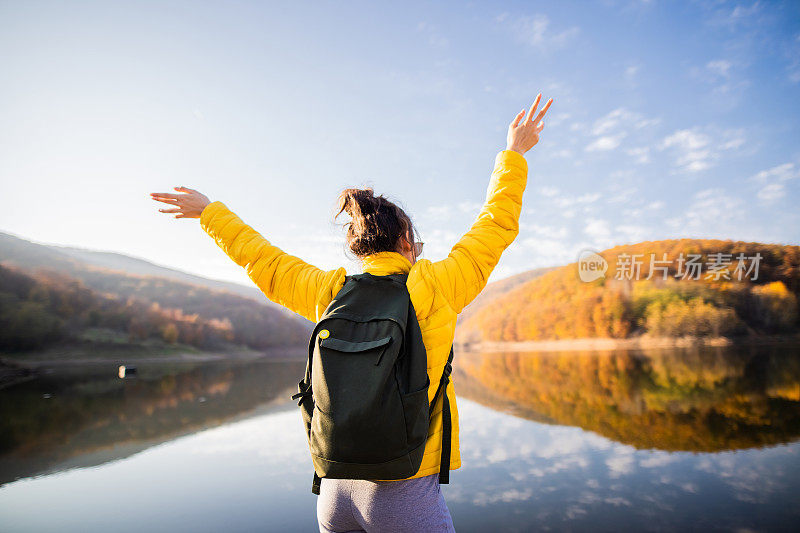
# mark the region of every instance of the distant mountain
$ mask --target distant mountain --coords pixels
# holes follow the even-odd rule
[[[457,343],[477,343],[485,341],[523,341],[603,337],[622,338],[644,334],[665,337],[698,336],[732,336],[797,332],[800,294],[800,246],[721,240],[679,239],[647,242],[618,246],[599,253],[609,267],[604,277],[588,282],[580,280],[577,262],[544,272],[531,270],[529,279],[521,283],[510,282],[498,289],[488,286],[476,306],[459,318],[456,339]]]
[[[12,235],[0,233],[0,265],[5,266],[6,292],[0,295],[0,317],[5,316],[20,328],[18,318],[23,308],[38,320],[37,324],[57,337],[84,338],[85,334],[81,328],[95,328],[99,324],[124,333],[132,340],[142,340],[151,336],[173,339],[177,330],[179,342],[210,349],[210,341],[217,337],[230,343],[255,349],[306,344],[313,324],[304,318],[267,299],[259,290],[232,283],[208,279],[174,270],[120,254],[33,243]],[[55,298],[82,302],[71,307],[49,307]],[[112,312],[125,315],[125,320],[111,320],[107,315]],[[56,323],[63,323],[60,337],[53,332]],[[31,294],[17,290],[14,283],[28,287]],[[217,332],[212,335],[198,333],[200,327]],[[163,331],[170,322],[169,332]]]
[[[114,252],[98,251],[75,247],[34,243],[7,233],[0,232],[0,261],[25,268],[40,267],[55,267],[69,272],[82,279],[81,273],[91,266],[138,275],[162,277],[215,289],[222,290],[255,300],[290,317],[305,321],[303,318],[266,298],[255,286],[248,286],[232,282],[210,279],[155,264],[146,260]]]

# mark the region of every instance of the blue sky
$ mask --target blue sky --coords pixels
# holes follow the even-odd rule
[[[195,221],[162,215],[148,193],[185,185],[221,201],[280,248],[322,268],[360,272],[358,263],[344,253],[342,218],[332,223],[337,194],[345,187],[370,186],[407,209],[427,245],[423,257],[440,260],[471,225],[483,202],[495,155],[504,148],[508,122],[540,92],[554,99],[540,142],[527,156],[530,170],[518,237],[505,253],[490,281],[536,267],[573,262],[583,248],[602,249],[616,244],[668,238],[701,237],[793,244],[800,243],[800,5],[796,2],[670,2],[653,0],[585,2],[283,2],[0,2],[0,199],[0,229],[34,241],[116,251],[209,277],[250,283],[243,270],[227,258]]]

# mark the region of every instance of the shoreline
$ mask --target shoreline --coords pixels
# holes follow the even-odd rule
[[[236,350],[207,352],[183,351],[117,353],[100,351],[99,355],[89,356],[82,350],[65,349],[54,351],[23,353],[0,352],[0,389],[10,385],[38,377],[48,367],[92,364],[127,365],[162,363],[197,363],[231,361],[244,362],[267,361],[301,361],[307,358],[307,346],[298,346],[275,347],[260,351],[252,350]],[[472,343],[455,343],[455,350],[465,353],[506,352],[559,352],[600,351],[695,347],[702,346],[753,346],[789,343],[800,343],[800,334],[766,335],[742,337],[653,337],[643,336],[622,339],[606,338],[591,338],[526,341],[499,341]]]
[[[250,350],[240,350],[205,352],[191,352],[181,351],[158,353],[139,353],[119,354],[109,353],[88,357],[83,353],[66,350],[57,352],[31,353],[8,353],[0,352],[0,389],[18,383],[38,377],[49,367],[63,367],[77,365],[123,365],[134,366],[140,364],[167,363],[199,363],[229,361],[245,362],[266,361],[299,361],[307,359],[307,347],[300,346],[270,348],[262,351]]]
[[[609,338],[592,338],[522,341],[490,341],[474,343],[455,343],[455,348],[463,352],[522,351],[538,352],[553,351],[600,351],[628,349],[677,348],[705,346],[752,346],[800,342],[800,335],[795,334],[781,335],[738,337],[649,337],[645,336],[621,339]]]

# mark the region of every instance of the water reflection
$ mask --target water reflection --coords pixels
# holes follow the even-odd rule
[[[235,420],[239,416],[255,416],[253,409],[273,401],[283,402],[293,391],[290,384],[299,380],[304,368],[303,362],[283,362],[249,363],[233,362],[158,364],[139,365],[136,378],[119,379],[117,364],[58,366],[45,376],[0,390],[0,485],[19,478],[81,466],[90,466],[121,458],[180,436]]]
[[[800,436],[800,350],[797,346],[778,345],[746,348],[708,347],[641,351],[533,353],[502,353],[460,354],[455,380],[458,393],[488,406],[536,421],[579,427],[636,447],[675,451],[723,451],[792,442]]]
[[[452,484],[443,489],[459,532],[519,531],[795,531],[800,515],[796,497],[800,489],[800,444],[714,453],[643,450],[573,427],[537,423],[499,412],[469,401],[463,401],[459,409],[462,419],[462,461],[465,466],[451,475]]]
[[[89,468],[75,468],[48,475],[20,480],[0,487],[0,528],[4,533],[19,532],[98,533],[112,531],[119,533],[164,532],[254,532],[258,531],[307,532],[316,530],[316,498],[310,491],[311,463],[296,401],[265,407],[262,414],[176,438],[145,449],[133,455]]]
[[[442,486],[458,531],[607,530],[792,530],[800,518],[796,495],[800,492],[800,346],[777,346],[745,349],[715,348],[602,353],[457,353],[455,384],[460,401],[462,468],[451,473],[451,485]],[[0,523],[3,531],[316,531],[315,498],[310,491],[311,462],[296,403],[287,399],[303,371],[303,361],[285,363],[207,363],[195,365],[141,365],[136,380],[116,379],[116,366],[68,369],[0,391],[1,456]]]

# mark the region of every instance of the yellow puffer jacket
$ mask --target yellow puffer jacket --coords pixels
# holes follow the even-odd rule
[[[454,338],[457,315],[480,293],[503,252],[518,235],[523,194],[527,181],[527,163],[524,157],[515,151],[504,150],[497,155],[485,202],[475,222],[470,229],[453,247],[447,258],[434,262],[421,258],[414,264],[397,252],[385,251],[369,255],[362,259],[362,270],[376,276],[408,271],[407,286],[421,329],[428,356],[428,371],[430,378],[429,401],[433,398]],[[282,251],[246,224],[221,202],[215,201],[206,206],[200,217],[200,225],[236,263],[245,268],[249,276],[267,297],[316,323],[344,283],[346,272],[344,266],[330,271],[324,271]],[[422,464],[414,478],[439,472],[442,423],[441,408],[442,402],[438,402],[438,409],[432,418]],[[458,409],[452,380],[447,388],[452,414],[451,469],[460,468]]]

